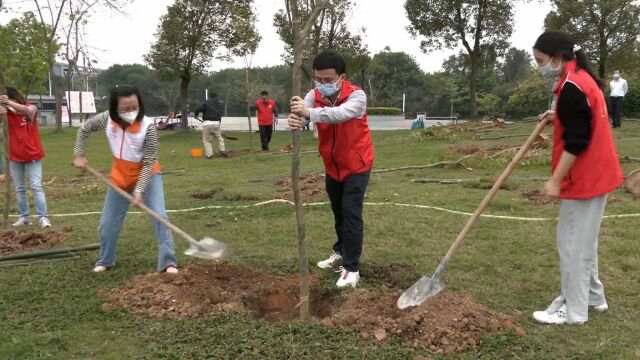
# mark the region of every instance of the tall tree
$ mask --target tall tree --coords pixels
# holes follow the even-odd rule
[[[26,94],[38,93],[42,94],[44,90],[44,85],[48,72],[48,64],[54,61],[54,57],[41,45],[46,42],[44,35],[40,30],[40,24],[33,13],[27,12],[20,17],[12,20],[4,26],[0,26],[0,46],[6,54],[13,54],[9,56],[2,56],[0,60],[3,64],[5,81]],[[53,44],[53,49],[57,50],[59,44]]]
[[[237,34],[239,27],[235,24],[244,24],[241,14],[252,13],[252,0],[221,0],[217,1],[199,0],[177,0],[162,17],[156,33],[156,39],[144,60],[157,71],[162,80],[180,80],[182,124],[183,129],[188,129],[188,91],[189,85],[194,75],[202,74],[209,65],[214,57],[221,58],[228,58],[227,54],[215,55],[217,51],[223,48],[229,49],[241,43],[229,43],[234,39],[239,39]]]
[[[300,316],[303,321],[309,317],[309,290],[308,277],[309,273],[308,264],[308,245],[306,240],[304,220],[304,211],[302,201],[300,185],[300,130],[293,130],[293,152],[291,172],[292,184],[296,214],[296,231],[298,243],[300,274]],[[328,0],[315,0],[307,18],[303,20],[302,13],[299,8],[298,0],[289,1],[285,0],[285,4],[291,20],[291,31],[293,42],[293,64],[292,93],[295,97],[301,95],[301,87],[303,59],[303,51],[307,43],[307,38],[315,21],[327,4]]]
[[[403,94],[408,94],[407,104],[413,104],[417,103],[417,98],[424,97],[425,75],[413,57],[403,52],[393,52],[389,50],[374,55],[366,72],[367,85],[365,88],[368,90],[370,102],[372,106],[382,106],[401,107]],[[408,112],[416,111],[420,111],[421,109],[409,107]]]
[[[551,0],[555,10],[550,12],[545,20],[546,28],[552,30],[562,30],[568,32],[589,54],[592,60],[598,63],[598,72],[600,77],[606,77],[609,59],[617,54],[633,49],[640,35],[640,2],[632,0]]]
[[[409,30],[414,35],[420,35],[425,37],[420,46],[424,52],[446,48],[455,48],[459,44],[463,45],[470,64],[469,84],[470,114],[472,118],[477,117],[477,79],[479,67],[482,57],[487,51],[497,51],[507,48],[507,40],[513,32],[513,23],[514,5],[517,0],[449,0],[445,1],[435,0],[406,0],[405,7],[410,24]]]
[[[503,82],[510,84],[518,83],[519,82],[526,78],[532,68],[532,57],[528,51],[512,47],[506,52],[502,66],[502,78]]]
[[[5,171],[8,171],[9,167],[9,141],[8,134],[7,115],[0,115],[0,121],[2,128],[1,139],[3,143],[3,154],[2,159]],[[3,209],[3,227],[9,227],[10,194],[10,183],[11,181],[9,176],[5,176],[4,188],[3,196],[4,194]],[[0,60],[0,95],[5,95],[4,68],[3,62]],[[2,0],[0,0],[0,12],[3,6]]]

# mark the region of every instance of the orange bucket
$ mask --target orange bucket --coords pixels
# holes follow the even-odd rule
[[[192,148],[191,151],[191,157],[194,158],[199,158],[203,157],[203,149],[201,148]]]

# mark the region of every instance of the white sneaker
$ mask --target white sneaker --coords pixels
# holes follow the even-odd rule
[[[178,274],[179,272],[179,270],[174,266],[170,266],[166,268],[165,272],[169,274]]]
[[[355,288],[360,278],[359,272],[352,272],[348,271],[341,266],[339,271],[341,275],[336,284],[337,287],[341,288],[348,287],[350,286]]]
[[[567,320],[565,311],[560,310],[550,314],[545,311],[537,311],[533,313],[533,318],[537,321],[544,324],[552,324],[559,325],[566,324]]]
[[[49,228],[52,226],[50,221],[47,217],[43,217],[39,219],[39,224],[40,228],[45,229],[45,228]]]
[[[102,265],[99,265],[94,267],[93,272],[100,273],[108,271],[108,269],[107,267]]]
[[[600,313],[604,312],[608,310],[608,304],[605,302],[604,304],[596,306],[593,306],[593,308],[596,312],[600,312]]]
[[[341,264],[342,260],[342,256],[338,253],[334,251],[328,259],[324,260],[321,261],[317,263],[317,266],[322,269],[331,269],[336,268]]]
[[[30,223],[30,221],[28,217],[20,217],[19,220],[12,224],[12,227],[18,227],[31,224]]]

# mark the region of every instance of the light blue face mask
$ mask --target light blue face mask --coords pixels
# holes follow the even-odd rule
[[[547,64],[538,68],[540,74],[544,77],[548,78],[552,78],[557,77],[561,75],[561,66],[560,66],[556,69],[553,68],[551,64],[553,60],[553,58],[551,58]]]
[[[316,82],[316,87],[325,97],[329,97],[333,95],[339,90],[337,86],[340,80],[339,80],[334,83],[323,84],[319,82]]]

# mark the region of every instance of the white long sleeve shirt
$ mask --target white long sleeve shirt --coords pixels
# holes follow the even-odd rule
[[[625,97],[628,91],[628,85],[626,80],[621,78],[620,79],[611,81],[610,86],[611,91],[610,96],[613,97]]]

